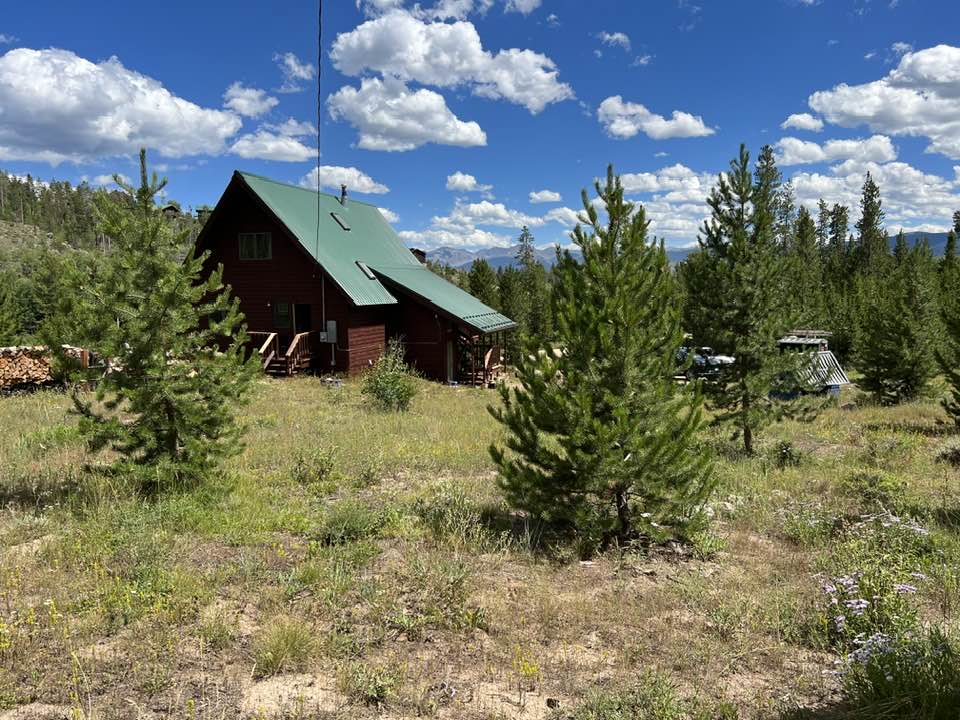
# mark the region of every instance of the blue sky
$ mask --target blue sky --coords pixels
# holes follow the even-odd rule
[[[41,178],[106,183],[111,172],[133,175],[136,149],[146,144],[153,163],[170,178],[169,195],[190,206],[215,202],[236,168],[294,183],[321,184],[331,192],[346,180],[353,196],[382,206],[409,245],[473,247],[510,244],[526,222],[540,244],[565,242],[580,202],[579,193],[612,162],[633,198],[646,204],[654,232],[675,247],[694,244],[709,186],[744,141],[754,155],[763,143],[773,144],[799,201],[813,207],[818,197],[855,206],[866,170],[879,179],[890,229],[943,231],[960,203],[960,21],[960,3],[944,0],[593,0],[325,0],[322,72],[321,171],[316,173],[316,4],[303,2],[166,2],[161,12],[138,4],[36,2],[7,7],[0,21],[0,168]]]

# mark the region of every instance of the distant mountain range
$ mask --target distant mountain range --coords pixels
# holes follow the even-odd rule
[[[516,257],[520,247],[519,244],[509,247],[487,248],[475,251],[449,247],[442,247],[426,252],[429,260],[453,267],[467,269],[475,259],[485,259],[495,269],[516,264]],[[916,244],[923,236],[927,238],[935,256],[943,256],[947,233],[908,232],[905,236],[910,244]],[[535,249],[537,258],[546,268],[552,267],[556,258],[556,252],[553,246]],[[686,258],[695,248],[668,248],[667,253],[671,264],[675,264]],[[890,243],[892,248],[897,234],[893,231],[890,235]],[[574,250],[574,256],[579,257],[579,250]]]
[[[904,235],[910,245],[916,244],[921,238],[926,237],[935,256],[941,256],[944,254],[947,236],[947,233],[935,233],[909,232]],[[890,244],[891,248],[895,245],[896,233],[890,233]]]
[[[516,265],[516,257],[520,248],[519,244],[514,246],[489,248],[473,251],[448,247],[442,247],[427,252],[427,259],[456,268],[467,268],[477,259],[484,259],[495,269],[507,266]],[[536,258],[546,267],[552,267],[556,259],[556,252],[553,246],[536,249]],[[667,253],[671,263],[675,263],[684,259],[691,250],[687,249],[668,249]],[[573,250],[574,257],[580,257],[580,250]]]

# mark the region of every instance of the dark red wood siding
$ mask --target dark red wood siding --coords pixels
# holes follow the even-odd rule
[[[432,379],[447,380],[447,364],[446,360],[447,342],[453,338],[450,322],[430,308],[422,305],[392,287],[391,291],[399,300],[391,315],[389,326],[390,335],[401,339],[404,344],[407,362],[423,375]]]
[[[262,203],[235,178],[218,204],[200,238],[200,250],[209,250],[211,268],[220,262],[224,267],[224,281],[238,298],[250,331],[278,332],[284,347],[294,334],[294,328],[275,328],[273,306],[277,302],[309,305],[313,330],[324,330],[323,318],[337,322],[336,344],[315,343],[313,364],[317,370],[356,374],[365,370],[381,355],[389,338],[403,338],[408,362],[427,378],[448,380],[448,342],[455,342],[456,332],[450,321],[399,288],[390,288],[398,304],[370,307],[356,307],[330,277]],[[244,232],[270,232],[272,241],[272,257],[268,260],[240,260],[238,235]]]

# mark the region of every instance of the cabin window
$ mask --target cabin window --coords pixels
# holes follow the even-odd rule
[[[335,212],[331,212],[331,215],[334,219],[340,226],[344,230],[349,232],[351,228],[344,218]]]
[[[258,232],[254,233],[239,233],[239,256],[241,260],[267,260],[272,258],[272,245],[271,234],[268,232]]]
[[[279,329],[289,328],[291,324],[291,308],[290,303],[284,302],[275,302],[273,306],[274,326]]]

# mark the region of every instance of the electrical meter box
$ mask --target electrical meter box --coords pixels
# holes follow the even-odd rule
[[[337,323],[333,320],[328,320],[326,324],[326,329],[319,332],[319,341],[326,343],[336,343],[337,335]]]

